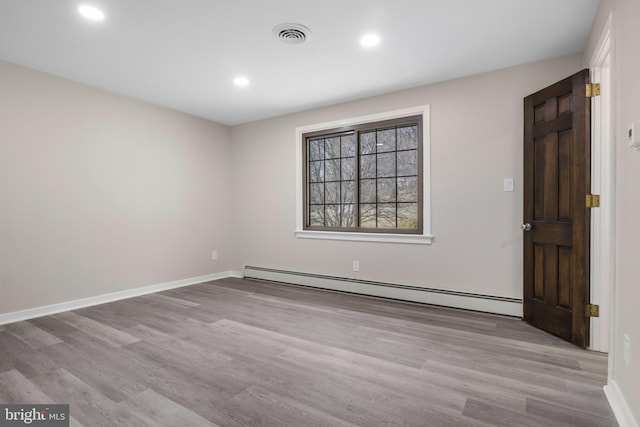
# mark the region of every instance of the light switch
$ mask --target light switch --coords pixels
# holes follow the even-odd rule
[[[513,192],[514,190],[514,179],[512,178],[506,178],[504,179],[503,190],[506,192]]]

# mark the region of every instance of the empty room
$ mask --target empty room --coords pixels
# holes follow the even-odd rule
[[[640,422],[640,246],[640,78],[640,3],[633,0],[374,0],[370,1],[214,0],[0,0],[0,426],[638,426]]]

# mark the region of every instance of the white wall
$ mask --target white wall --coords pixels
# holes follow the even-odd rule
[[[231,209],[229,131],[227,127],[0,61],[0,314],[150,285],[225,271],[231,267]],[[217,262],[211,261],[211,249],[219,249],[220,258]]]
[[[613,11],[613,40],[614,44],[613,75],[615,87],[613,113],[615,125],[616,151],[616,231],[615,236],[616,250],[614,312],[614,344],[610,353],[613,366],[613,381],[620,390],[635,419],[635,424],[640,424],[640,312],[638,308],[640,301],[640,264],[637,259],[640,252],[640,152],[627,147],[627,129],[630,122],[640,120],[640,56],[638,49],[640,42],[640,27],[637,22],[640,17],[640,2],[625,0],[603,0],[596,18],[585,54],[585,65],[589,62],[610,12]],[[623,359],[623,334],[629,335],[631,341],[630,364],[626,364]]]
[[[234,194],[234,269],[239,269],[242,264],[399,283],[507,297],[522,298],[522,193],[523,97],[581,69],[581,55],[573,55],[353,102],[234,127],[231,133],[232,138]],[[294,238],[295,220],[295,127],[410,107],[423,104],[431,105],[431,149],[432,231],[436,240],[431,246],[307,240]],[[515,177],[516,192],[503,192],[503,178]],[[353,259],[360,260],[360,273],[353,273],[351,268]]]

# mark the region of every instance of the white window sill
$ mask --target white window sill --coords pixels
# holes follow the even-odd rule
[[[295,237],[300,238],[330,240],[355,241],[370,242],[392,243],[415,244],[419,244],[428,245],[432,244],[433,236],[429,235],[403,234],[371,233],[337,232],[295,230]]]

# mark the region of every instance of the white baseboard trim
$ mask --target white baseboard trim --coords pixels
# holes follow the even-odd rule
[[[231,277],[242,278],[242,272],[238,271],[227,271],[225,272],[217,273],[169,282],[137,288],[75,300],[8,313],[0,314],[0,325],[21,321],[87,307],[106,303],[162,291],[206,282]]]
[[[407,285],[378,282],[366,280],[338,277],[280,270],[251,266],[243,266],[243,277],[247,278],[307,286],[346,292],[429,304],[511,316],[522,317],[523,313],[523,304],[521,299],[484,295]]]
[[[233,270],[235,271],[231,271],[225,272],[229,275],[225,276],[226,279],[228,277],[233,278],[243,278],[243,272],[241,271],[237,271]]]
[[[607,385],[603,387],[606,396],[617,420],[620,427],[639,427],[638,421],[634,417],[616,381],[610,378]]]

